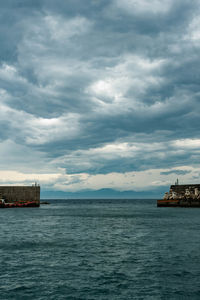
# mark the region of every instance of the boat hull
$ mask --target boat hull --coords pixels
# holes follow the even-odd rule
[[[157,207],[200,207],[200,201],[195,201],[192,199],[188,199],[186,200],[157,200]]]
[[[40,205],[40,203],[38,202],[13,202],[11,203],[0,203],[0,208],[10,208],[25,207],[39,207]]]

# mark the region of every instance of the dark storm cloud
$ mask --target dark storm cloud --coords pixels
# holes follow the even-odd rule
[[[96,174],[114,172],[127,172],[141,170],[197,165],[199,160],[199,115],[200,111],[199,98],[200,62],[199,58],[200,42],[200,29],[199,6],[197,1],[152,0],[151,6],[147,0],[82,1],[78,0],[61,1],[47,0],[33,1],[18,0],[0,2],[1,25],[0,30],[0,95],[1,99],[0,116],[1,129],[0,136],[2,143],[6,142],[8,135],[12,142],[34,150],[35,156],[45,158],[53,166],[65,168],[68,173],[85,172]],[[172,171],[163,171],[166,176]],[[179,170],[176,172],[187,172],[187,170]]]

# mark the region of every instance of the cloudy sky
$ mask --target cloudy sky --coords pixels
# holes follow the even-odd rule
[[[118,191],[148,192],[165,189],[179,177],[180,183],[200,183],[200,24],[200,3],[195,0],[50,0],[1,0],[0,5],[0,157],[0,184],[28,184],[37,181],[41,184],[43,191],[66,192],[82,192],[90,190],[112,189]]]

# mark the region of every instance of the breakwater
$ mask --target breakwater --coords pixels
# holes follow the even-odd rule
[[[169,192],[166,192],[163,199],[157,201],[157,206],[162,206],[166,207],[169,206],[176,207],[174,206],[187,207],[200,207],[200,184],[188,184],[182,185],[174,184],[176,185],[171,185],[170,188]]]
[[[35,206],[39,206],[40,204],[40,186],[35,184],[36,185],[30,186],[0,186],[0,198],[2,203],[19,204],[24,204],[29,202],[30,203],[34,203]]]

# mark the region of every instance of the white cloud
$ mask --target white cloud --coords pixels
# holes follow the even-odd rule
[[[112,166],[113,162],[115,161],[117,165],[121,163],[126,165],[127,169],[130,162],[131,165],[137,165],[136,162],[140,162],[140,164],[147,169],[151,168],[153,164],[157,166],[160,164],[168,165],[167,161],[175,160],[180,161],[185,155],[192,160],[192,157],[200,154],[200,144],[199,140],[194,140],[186,139],[184,140],[176,140],[157,142],[129,142],[119,142],[121,141],[105,144],[104,146],[82,150],[76,150],[52,160],[51,162],[52,166],[57,166],[61,165],[74,173],[81,171],[88,171],[88,172],[101,169],[107,166],[106,170],[109,170],[109,166]],[[192,161],[190,161],[190,165],[192,165]],[[137,171],[138,166],[136,168]]]
[[[177,141],[172,142],[172,146],[176,147],[174,148],[187,149],[185,150],[192,149],[190,150],[195,149],[199,149],[200,151],[200,139],[192,139],[186,138],[188,139],[175,140]]]
[[[156,14],[165,13],[169,11],[173,3],[173,1],[171,0],[150,0],[152,1],[144,0],[114,0],[114,6],[115,4],[118,8],[122,9],[129,14],[134,14],[149,13]]]
[[[57,41],[62,42],[67,40],[74,36],[86,34],[90,29],[92,25],[90,21],[83,17],[78,16],[74,18],[66,20],[60,16],[53,15],[49,15],[44,18],[44,23],[46,27],[50,34],[51,38],[52,38]]]
[[[92,22],[83,17],[79,16],[70,19],[66,19],[58,15],[52,15],[48,15],[43,17],[38,17],[37,23],[26,19],[24,26],[25,26],[25,33],[22,41],[18,47],[18,59],[19,67],[23,69],[29,69],[31,68],[38,81],[40,86],[49,86],[47,87],[56,89],[56,87],[66,84],[69,77],[76,73],[77,71],[80,72],[81,66],[81,61],[77,58],[73,61],[73,55],[80,45],[76,41],[77,37],[79,39],[83,38],[85,34],[88,34],[92,26]],[[83,63],[85,67],[87,63]]]
[[[56,142],[63,139],[68,140],[80,134],[79,115],[71,113],[66,113],[57,118],[47,118],[35,117],[34,115],[21,111],[13,109],[7,106],[2,104],[0,107],[0,121],[6,124],[7,127],[9,127],[10,137],[17,141],[18,137],[22,143],[23,139],[27,144],[39,144],[41,145],[47,143]],[[23,126],[20,125],[23,123]]]
[[[185,166],[181,166],[177,168],[157,169],[151,169],[143,171],[129,172],[122,173],[114,172],[106,174],[102,174],[92,175],[87,173],[73,174],[65,174],[63,170],[57,169],[57,173],[26,173],[15,171],[0,171],[0,184],[14,184],[12,185],[21,184],[31,184],[36,181],[42,185],[44,189],[50,188],[52,190],[70,191],[93,190],[98,190],[104,188],[109,188],[121,191],[125,190],[134,191],[142,191],[156,188],[160,186],[166,186],[174,183],[177,177],[176,171],[183,171],[183,175],[177,175],[181,179],[181,183],[193,182],[198,184],[198,179],[197,177],[200,173],[200,168],[189,167]]]
[[[0,78],[2,81],[6,81],[13,84],[18,84],[20,85],[27,84],[27,80],[21,76],[20,75],[18,72],[17,68],[15,66],[4,63],[3,63],[0,68]]]
[[[162,186],[173,184],[178,176],[182,184],[190,182],[198,183],[198,178],[194,178],[200,173],[200,168],[194,168],[185,166],[181,166],[177,168],[161,169],[151,169],[143,171],[130,172],[120,173],[115,172],[106,174],[101,174],[93,175],[85,173],[69,175],[63,175],[62,181],[55,183],[54,189],[58,189],[64,191],[72,191],[87,190],[89,189],[94,190],[98,190],[104,188],[109,188],[121,191],[126,190],[142,191],[156,188]],[[179,171],[187,171],[182,175],[177,175],[176,172]],[[165,175],[161,174],[164,172],[173,172]]]
[[[47,118],[33,118],[25,122],[26,130],[26,140],[27,144],[38,144],[40,145],[46,143],[54,142],[54,143],[60,140],[68,140],[75,137],[80,134],[79,117],[77,114],[69,113],[70,114],[65,114],[57,118],[45,119]]]
[[[53,170],[49,164],[49,161],[44,153],[33,148],[31,148],[25,145],[15,142],[9,138],[12,138],[11,136],[7,139],[0,142],[0,155],[1,160],[0,170],[2,171],[4,170],[11,171],[9,170],[16,171],[31,172],[35,172],[39,170],[41,170],[41,172],[49,172]]]
[[[199,46],[200,44],[200,19],[199,15],[196,15],[191,21],[187,29],[183,38],[183,42],[184,41],[192,43],[193,46]]]
[[[141,108],[141,100],[146,91],[149,87],[158,86],[162,84],[163,80],[161,75],[160,75],[162,68],[165,64],[165,60],[159,59],[151,60],[141,56],[127,54],[124,56],[119,58],[119,63],[113,67],[109,67],[102,71],[99,75],[99,79],[91,84],[86,90],[86,93],[88,93],[94,102],[98,106],[94,109],[103,111],[106,113],[110,113],[114,114],[134,107],[134,109]]]
[[[7,185],[13,185],[22,184],[29,185],[35,183],[33,182],[38,182],[41,184],[51,184],[55,182],[60,176],[60,174],[59,173],[55,174],[47,173],[43,174],[39,173],[25,173],[17,171],[13,171],[11,170],[9,171],[0,171],[0,184],[2,185],[6,184]]]

